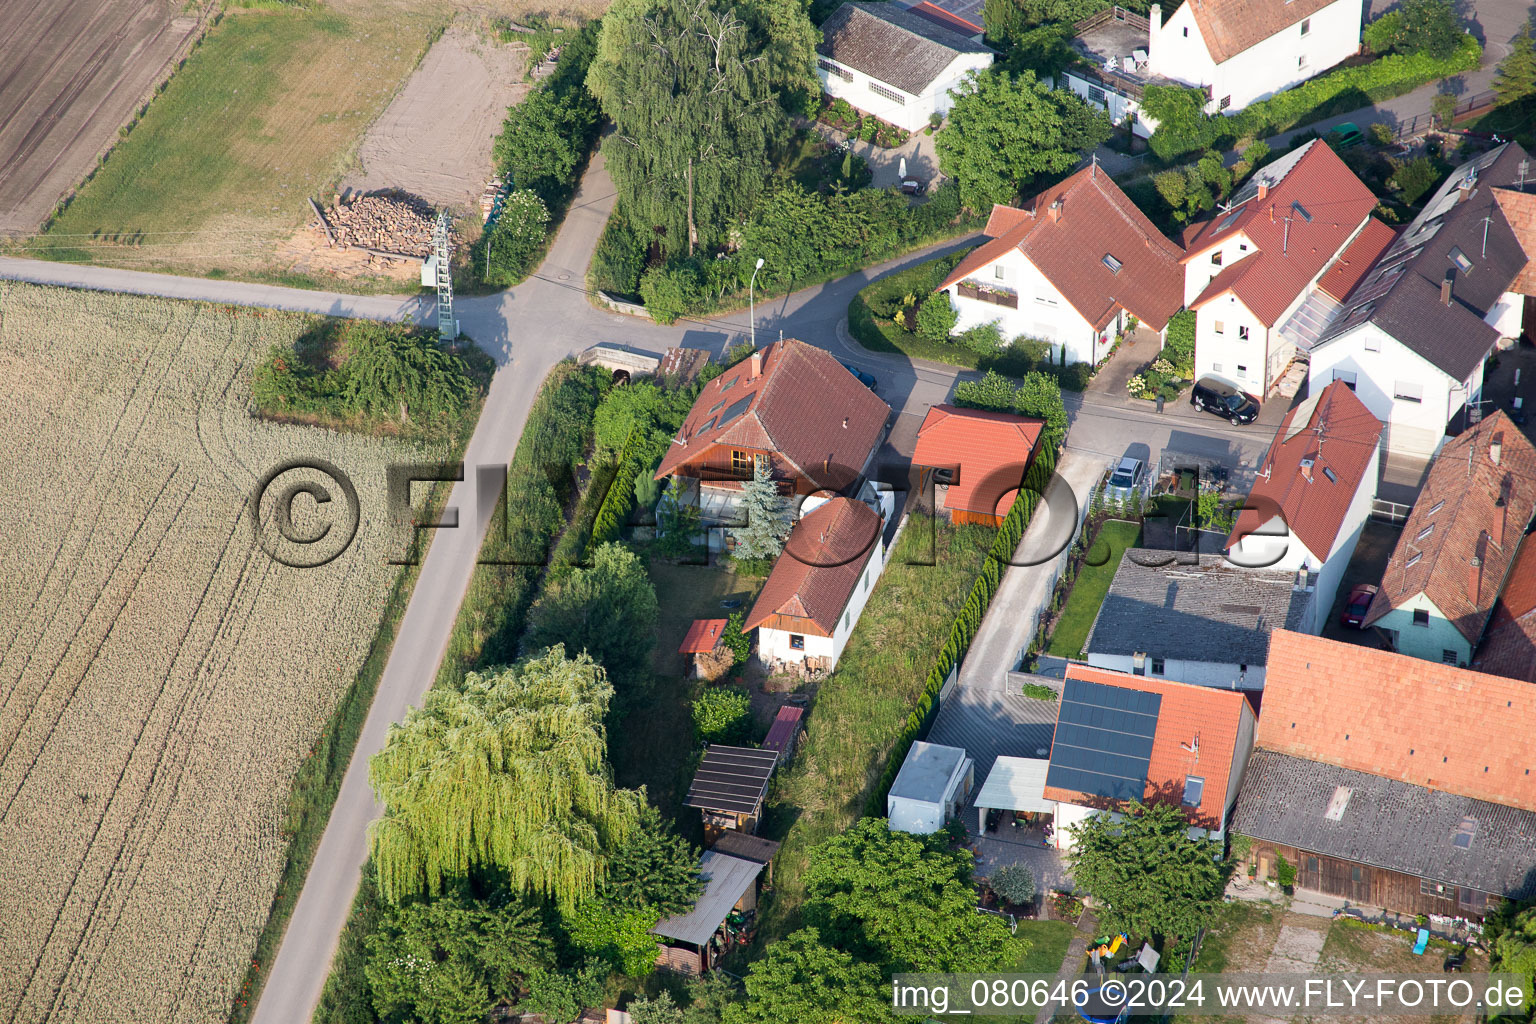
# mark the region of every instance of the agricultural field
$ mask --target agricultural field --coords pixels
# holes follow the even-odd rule
[[[5,18],[0,20],[0,235],[36,232],[62,196],[89,172],[102,152],[194,38],[203,21],[205,4],[154,0],[16,0],[5,5]]]
[[[385,464],[445,458],[447,449],[257,420],[248,413],[250,370],[274,343],[292,343],[314,318],[246,309],[9,284],[0,285],[0,443],[0,609],[0,874],[0,1018],[8,1021],[125,1020],[210,1024],[227,1020],[272,902],[288,846],[290,785],[368,653],[398,569],[387,564],[398,542],[385,524]],[[316,568],[285,566],[320,560],[331,549],[291,549],[271,533],[271,500],[257,502],[265,528],[255,528],[248,507],[263,473],[299,458],[330,463],[348,475],[356,488],[356,538]],[[326,523],[345,536],[352,508],[343,489],[310,469],[277,476],[280,491],[315,482],[336,499],[324,505],[301,493],[293,499],[295,532],[314,537]]]

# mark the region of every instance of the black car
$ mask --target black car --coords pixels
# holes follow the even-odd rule
[[[1191,403],[1197,410],[1206,411],[1225,418],[1236,424],[1252,423],[1260,413],[1260,406],[1258,402],[1231,384],[1214,377],[1203,377],[1195,383],[1192,392]]]
[[[872,375],[859,369],[850,363],[842,362],[841,365],[853,375],[862,384],[872,391],[877,391],[877,379]]]

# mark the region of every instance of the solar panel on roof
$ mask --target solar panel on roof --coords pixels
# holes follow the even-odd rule
[[[1159,694],[1068,678],[1064,686],[1046,784],[1113,800],[1140,799],[1144,792],[1161,698]]]

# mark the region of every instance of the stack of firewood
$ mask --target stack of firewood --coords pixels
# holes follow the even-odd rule
[[[398,193],[355,193],[336,196],[333,204],[323,211],[320,222],[313,222],[312,226],[327,231],[328,240],[337,247],[361,249],[376,253],[425,258],[431,254],[435,212],[427,203],[416,197]]]

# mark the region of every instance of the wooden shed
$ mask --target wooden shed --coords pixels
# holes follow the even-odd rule
[[[685,806],[698,808],[703,815],[706,844],[710,846],[723,831],[737,831],[752,834],[756,832],[769,781],[778,761],[778,754],[771,750],[710,744],[707,749],[684,801]]]

